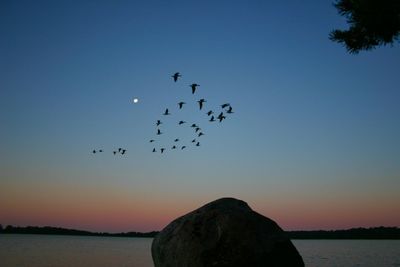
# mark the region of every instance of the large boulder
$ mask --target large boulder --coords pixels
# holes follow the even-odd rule
[[[274,266],[291,267],[304,266],[302,258],[282,229],[273,221],[255,212],[243,201],[232,198],[222,198],[209,203],[173,221],[160,232],[154,239],[152,245],[152,255],[155,267],[270,267]]]

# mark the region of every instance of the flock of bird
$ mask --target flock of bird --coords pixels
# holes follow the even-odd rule
[[[126,154],[127,150],[128,149],[119,148],[116,150],[112,151],[113,155],[117,155],[118,154],[122,155]],[[98,153],[102,153],[103,151],[103,149],[95,150],[95,149],[91,152],[94,154]]]
[[[187,144],[185,144],[178,138],[173,139],[168,147],[169,149],[174,150],[182,150],[186,149],[190,145],[196,147],[200,146],[199,138],[205,135],[200,127],[197,123],[192,123],[190,126],[193,130],[194,135],[192,140]],[[226,114],[230,114],[234,113],[232,107],[229,103],[225,103],[219,106],[223,110],[215,113],[212,109],[205,113],[207,116],[209,122],[214,122],[218,121],[221,122],[226,118]],[[156,138],[150,140],[150,143],[156,145],[160,145],[156,148],[154,145],[152,151],[154,153],[159,151],[161,154],[167,151],[167,146],[159,144],[159,140]],[[161,129],[163,124],[162,120],[158,119],[155,123],[156,127],[156,136],[160,136],[164,133]],[[125,155],[128,150],[123,148],[119,148],[112,151],[113,155]],[[204,106],[207,102],[203,97],[197,101],[198,105],[199,111],[202,111]],[[200,85],[196,83],[193,83],[188,86],[191,88],[192,95],[195,95],[196,91]],[[179,72],[175,72],[172,76],[174,83],[178,82],[182,76]],[[179,110],[184,109],[184,105],[189,105],[185,102],[180,100],[177,104]],[[177,122],[177,126],[184,127],[183,125],[190,125],[186,121],[181,120]],[[102,149],[92,150],[92,154],[102,153],[105,151]],[[172,115],[167,107],[162,115],[167,116]],[[215,115],[218,113],[218,116]]]
[[[225,103],[220,106],[222,110],[218,114],[218,116],[213,116],[216,115],[212,109],[205,113],[208,117],[208,122],[214,122],[218,121],[221,122],[226,118],[226,114],[230,114],[234,113],[232,107],[229,103]],[[194,137],[191,141],[192,146],[199,147],[200,143],[199,138],[204,135],[205,135],[199,125],[194,123],[189,126],[193,129],[194,133]],[[170,150],[176,150],[178,149],[183,150],[187,148],[188,144],[183,144],[179,138],[170,141],[173,143],[168,146]],[[161,119],[157,119],[155,123],[156,129],[156,136],[160,136],[164,133],[161,129],[163,123]],[[153,153],[158,152],[163,153],[167,150],[167,146],[160,144],[157,149],[154,145],[152,151]],[[197,101],[200,112],[207,102],[203,97]],[[196,91],[200,85],[196,83],[189,84],[193,96],[196,92]],[[178,82],[182,76],[179,72],[175,72],[172,76],[174,83]],[[178,110],[182,110],[187,103],[183,101],[177,102]],[[167,107],[162,115],[167,116],[171,115],[170,111]],[[187,121],[180,120],[176,125],[181,126],[187,124]],[[148,141],[152,144],[157,144],[157,139],[155,138]]]

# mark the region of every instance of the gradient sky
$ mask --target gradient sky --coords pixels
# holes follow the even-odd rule
[[[13,1],[0,1],[0,223],[4,225],[47,225],[101,231],[139,231],[160,230],[173,219],[217,198],[229,196],[244,200],[256,211],[274,220],[286,230],[303,229],[333,229],[378,226],[400,226],[400,45],[396,44],[356,55],[349,55],[343,46],[328,40],[329,31],[347,26],[330,1]],[[199,148],[188,147],[186,151],[168,151],[163,155],[151,152],[153,146],[147,141],[155,135],[155,120],[162,118],[165,133],[157,142],[169,147],[177,136],[185,143],[191,138],[187,128],[178,128],[175,124],[181,119],[200,124],[205,134]],[[209,124],[203,112],[198,112],[195,100],[207,98],[205,111],[226,102],[232,103],[235,113],[221,124]],[[115,156],[110,152],[117,147],[128,148],[127,156]],[[192,96],[188,84],[200,83],[199,92]],[[180,113],[175,104],[182,99],[189,103]],[[170,76],[178,70],[183,78],[175,84]],[[160,114],[168,107],[174,115],[163,119]],[[103,148],[106,153],[93,155],[90,150]],[[139,104],[132,104],[132,97],[139,97]]]

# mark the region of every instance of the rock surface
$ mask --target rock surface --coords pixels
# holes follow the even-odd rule
[[[282,229],[273,221],[255,212],[243,201],[232,198],[222,198],[209,203],[173,221],[160,232],[154,239],[152,245],[152,255],[155,267],[262,267],[276,266],[289,267],[304,266],[303,260]]]

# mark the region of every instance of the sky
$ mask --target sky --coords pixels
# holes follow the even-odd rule
[[[86,230],[115,232],[160,230],[177,217],[220,197],[233,197],[244,200],[256,211],[274,220],[285,230],[340,229],[355,227],[400,226],[400,89],[400,47],[398,43],[355,55],[349,54],[342,45],[329,40],[329,31],[346,28],[346,20],[340,17],[330,1],[174,1],[7,1],[0,1],[0,225],[47,225]],[[230,103],[234,111],[221,123],[209,123],[205,112],[211,109],[218,113],[223,103]],[[193,147],[191,123],[198,123],[205,135],[199,138],[201,146]],[[179,145],[187,145],[186,149],[171,150],[174,138],[180,138]],[[156,119],[162,119],[162,135],[156,136]],[[197,102],[201,98],[207,99],[204,110],[199,111]],[[120,147],[127,150],[125,155],[113,155],[112,151]],[[179,71],[183,76],[175,83],[170,75]],[[195,94],[191,94],[190,83],[200,84]],[[179,100],[187,103],[181,111],[176,107]],[[170,117],[161,115],[167,107],[171,113]],[[162,155],[158,150],[162,147],[168,148]],[[178,127],[179,120],[188,122]],[[102,148],[104,153],[91,153]]]

